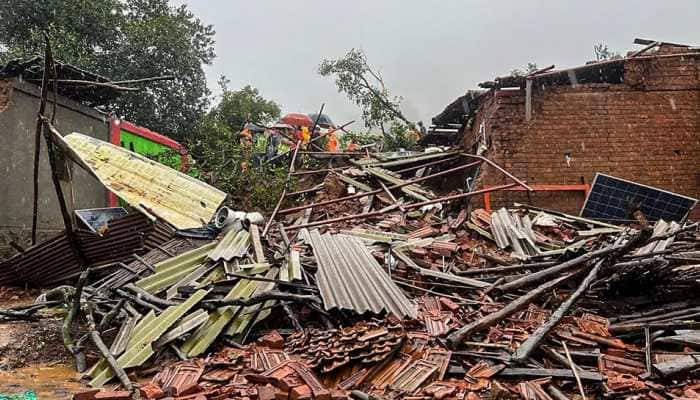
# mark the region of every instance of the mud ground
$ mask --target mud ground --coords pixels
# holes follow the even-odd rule
[[[63,345],[61,333],[62,318],[58,316],[34,321],[22,321],[0,322],[0,394],[15,394],[30,390],[36,391],[39,399],[70,399],[72,394],[85,388],[80,382],[71,357]],[[40,293],[36,291],[5,288],[0,288],[0,309],[21,305],[31,304]]]

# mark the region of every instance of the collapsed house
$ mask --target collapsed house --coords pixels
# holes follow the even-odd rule
[[[1,285],[32,285],[49,288],[35,303],[0,310],[0,321],[56,319],[52,307],[64,308],[62,339],[90,388],[73,396],[81,400],[126,400],[138,394],[147,399],[291,399],[434,400],[617,398],[671,399],[700,397],[700,330],[700,300],[690,295],[700,289],[700,225],[685,219],[697,200],[672,194],[679,205],[678,219],[640,218],[631,224],[613,224],[523,204],[490,212],[467,201],[482,196],[495,196],[517,188],[537,196],[537,189],[485,156],[492,144],[482,143],[472,155],[457,147],[383,153],[364,151],[337,153],[344,160],[334,167],[296,170],[300,147],[292,151],[285,186],[269,218],[224,207],[227,193],[117,145],[77,133],[63,135],[47,121],[48,142],[62,150],[63,155],[130,206],[126,215],[108,216],[91,234],[80,228],[34,246],[0,264]],[[291,177],[303,180],[303,190],[288,192]],[[478,181],[460,179],[480,172],[483,176]],[[483,177],[502,176],[491,186]],[[609,206],[619,200],[608,193]]]
[[[5,177],[0,182],[0,245],[0,261],[30,244],[33,213],[32,203],[34,158],[37,112],[40,106],[43,60],[40,56],[27,60],[14,60],[0,67],[0,129],[3,139],[3,145],[0,149],[0,169]],[[187,165],[187,157],[182,146],[174,140],[101,111],[98,107],[106,104],[121,94],[120,90],[105,86],[65,84],[57,86],[55,125],[63,132],[81,132],[94,138],[116,144],[141,154],[156,154],[171,148],[180,154],[182,165]],[[39,207],[37,236],[40,242],[59,233],[63,226],[55,192],[49,183],[51,179],[46,148],[40,151],[39,170],[38,201]],[[62,169],[61,178],[69,191],[68,181],[72,182],[70,190],[73,209],[90,209],[117,205],[117,197],[109,193],[102,185],[80,169]],[[110,79],[65,63],[56,63],[57,79],[104,83],[109,83]],[[52,115],[54,104],[53,85],[47,102],[48,115]]]
[[[700,49],[682,45],[640,40],[646,47],[623,58],[591,63],[563,70],[544,69],[525,76],[509,76],[482,83],[483,91],[471,91],[447,106],[444,111],[432,120],[435,125],[448,127],[461,123],[461,141],[466,152],[485,155],[528,182],[535,192],[527,193],[518,187],[480,200],[489,210],[518,201],[578,214],[597,173],[608,174],[696,198],[700,195]],[[478,177],[485,186],[501,185],[503,176],[484,169]],[[690,216],[700,218],[700,210],[696,208]],[[635,204],[626,205],[632,212]]]

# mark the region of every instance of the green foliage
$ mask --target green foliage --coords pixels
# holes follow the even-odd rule
[[[318,72],[322,77],[335,76],[335,82],[340,93],[345,93],[347,97],[361,109],[364,123],[369,128],[375,128],[398,119],[411,127],[413,123],[406,119],[400,110],[401,97],[391,96],[388,91],[380,74],[372,70],[368,64],[366,56],[362,50],[352,48],[342,59],[322,59]]]
[[[412,129],[401,123],[393,122],[390,128],[388,134],[383,135],[382,151],[397,151],[401,149],[408,150],[412,150],[416,148],[417,144],[417,137]]]
[[[210,115],[222,122],[225,122],[232,131],[236,131],[241,130],[245,122],[251,122],[265,124],[272,122],[280,117],[281,111],[279,105],[273,101],[264,99],[259,93],[258,89],[248,85],[239,90],[231,90],[227,88],[228,81],[223,75],[219,80],[219,84],[222,90],[222,94],[220,102],[217,106],[212,109]]]
[[[204,117],[199,125],[196,133],[188,143],[192,165],[197,168],[198,178],[207,182],[231,195],[234,207],[249,211],[255,210],[269,212],[274,208],[283,190],[288,168],[284,162],[275,165],[265,164],[257,168],[254,164],[251,149],[240,144],[238,133],[241,124],[230,122],[238,118],[244,122],[245,112],[252,110],[257,113],[258,122],[267,122],[279,116],[279,107],[273,102],[263,99],[256,89],[247,86],[241,90],[234,92],[225,89],[220,104]],[[294,190],[295,180],[290,183],[290,190]],[[235,104],[243,104],[242,108],[235,108]],[[243,100],[239,103],[230,100],[232,99]]]
[[[195,131],[200,118],[207,106],[209,93],[202,65],[211,63],[214,57],[213,26],[203,24],[185,6],[171,7],[166,0],[131,0],[127,2],[119,0],[15,0],[0,2],[0,49],[0,61],[43,54],[43,30],[49,33],[55,58],[108,77],[115,81],[136,79],[166,75],[176,76],[174,80],[147,83],[148,90],[129,92],[103,107],[121,117],[182,141]]]
[[[594,45],[594,53],[597,61],[601,61],[621,59],[623,57],[617,52],[609,50],[608,46],[602,42]]]
[[[523,70],[517,68],[512,70],[511,72],[511,76],[516,77],[520,77],[528,75],[538,70],[537,64],[529,61],[525,69]]]
[[[396,151],[400,149],[409,150],[415,149],[417,145],[417,136],[412,129],[399,122],[393,122],[388,130],[383,135],[379,135],[368,132],[350,132],[344,133],[340,139],[341,146],[345,148],[349,142],[353,142],[360,146],[371,144],[377,144],[378,150],[385,151]]]
[[[360,146],[362,146],[377,143],[381,143],[382,139],[380,135],[369,133],[371,132],[360,132],[350,131],[343,134],[339,139],[339,143],[342,148],[346,148],[348,144],[352,142]]]

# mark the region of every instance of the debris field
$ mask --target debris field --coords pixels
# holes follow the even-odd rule
[[[37,320],[64,309],[63,340],[90,389],[74,395],[74,399],[346,399],[511,399],[632,398],[675,399],[700,397],[700,297],[700,235],[697,222],[640,219],[621,226],[520,203],[491,212],[469,205],[470,197],[517,186],[529,191],[529,185],[484,157],[444,148],[436,152],[348,153],[332,168],[296,171],[297,152],[292,153],[288,177],[303,177],[308,188],[294,193],[284,192],[271,216],[238,211],[224,205],[225,194],[204,183],[111,144],[77,134],[63,136],[53,129],[54,141],[66,155],[130,205],[129,214],[110,220],[96,232],[83,226],[32,247],[2,263],[0,285],[28,284],[49,289],[32,305],[0,310],[2,320]],[[448,180],[481,168],[495,170],[509,183],[484,189],[449,190]]]

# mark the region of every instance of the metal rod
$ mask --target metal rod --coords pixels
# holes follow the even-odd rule
[[[261,236],[264,237],[266,236],[271,225],[275,218],[284,199],[286,198],[288,186],[291,176],[291,174],[294,170],[294,166],[300,148],[301,140],[298,140],[295,147],[291,160],[287,176],[285,182],[283,190],[273,212],[267,222]],[[321,109],[323,109],[323,105]]]
[[[385,190],[383,189],[376,189],[376,190],[343,197],[295,207],[290,208],[278,211],[281,214],[286,214],[302,210],[316,206],[320,206],[369,196],[381,193]],[[437,177],[445,175],[469,168],[482,162],[480,161],[471,163],[460,166],[420,178],[413,179],[400,184],[398,184],[387,187],[387,189],[392,190],[407,186]]]
[[[466,157],[479,159],[487,163],[501,172],[508,177],[514,181],[520,186],[530,191],[534,191],[534,189],[529,186],[523,181],[519,179],[503,168],[494,162],[485,157],[479,155],[475,155],[466,153],[460,153],[461,155]]]
[[[293,176],[304,175],[311,175],[337,171],[341,170],[348,169],[348,167],[337,167],[335,168],[330,168],[314,170],[298,171],[297,171],[292,174]]]
[[[419,208],[428,205],[444,202],[448,202],[469,197],[512,187],[518,185],[515,183],[511,183],[503,185],[481,190],[453,195],[431,200],[405,205],[404,208],[409,209]],[[287,230],[305,228],[356,219],[362,219],[382,215],[389,211],[376,211],[371,213],[358,214],[318,221],[286,227]]]
[[[326,151],[303,151],[302,154],[307,155],[323,155],[344,156],[349,157],[358,156],[362,154],[359,152],[346,152],[338,151],[334,152]]]
[[[307,189],[289,193],[288,192],[287,197],[290,197],[315,192],[321,190],[322,190],[323,186],[318,185],[317,186]]]
[[[458,159],[460,156],[458,155],[456,156],[447,158],[419,165],[395,171],[393,172],[398,173],[403,173],[408,172],[426,167],[435,165]]]

